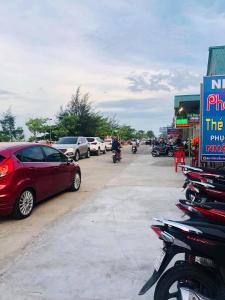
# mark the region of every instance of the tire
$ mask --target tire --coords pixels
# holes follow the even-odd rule
[[[103,154],[106,154],[106,147],[103,151]]]
[[[80,159],[80,155],[79,151],[76,151],[74,158],[76,162],[77,161]]]
[[[75,192],[79,190],[80,189],[81,181],[81,176],[79,172],[76,172],[74,175],[73,181],[71,187],[70,186],[70,191],[75,191]]]
[[[35,200],[34,192],[30,189],[25,189],[20,195],[15,204],[13,214],[14,218],[19,219],[23,219],[29,217],[32,212],[34,206]]]
[[[100,152],[100,148],[99,147],[96,153],[98,157],[99,155],[100,157],[101,150]]]
[[[115,164],[117,160],[115,156],[113,156],[113,163]]]
[[[174,153],[173,151],[168,151],[168,157],[173,157]]]
[[[90,149],[88,149],[86,154],[86,158],[90,158]]]
[[[185,193],[185,196],[187,200],[192,202],[196,200],[197,196],[196,192],[193,191],[189,188],[188,187]]]
[[[167,270],[162,276],[158,282],[156,286],[154,296],[154,300],[182,299],[180,297],[179,289],[174,293],[174,298],[170,292],[171,285],[172,287],[177,281],[179,285],[182,285],[182,281],[188,280],[185,283],[185,287],[189,287],[187,286],[193,283],[191,282],[197,283],[201,285],[201,294],[206,297],[214,299],[217,295],[218,287],[216,283],[212,278],[211,273],[210,275],[201,267],[195,265],[181,264],[182,265],[177,265]]]
[[[153,151],[152,154],[153,157],[159,157],[159,152],[157,151]]]

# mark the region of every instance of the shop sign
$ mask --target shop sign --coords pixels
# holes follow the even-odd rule
[[[167,127],[160,127],[159,132],[165,134],[167,131]]]
[[[198,124],[200,122],[200,118],[199,114],[188,114],[188,120],[189,124]]]
[[[167,128],[167,134],[168,138],[176,138],[181,135],[181,129],[177,128]]]
[[[177,118],[176,121],[176,128],[185,127],[189,127],[188,118]]]
[[[225,161],[225,76],[206,76],[203,80],[202,103],[201,107],[202,119],[201,142],[201,157],[202,161]]]

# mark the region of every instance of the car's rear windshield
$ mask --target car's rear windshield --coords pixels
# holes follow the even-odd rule
[[[87,138],[88,142],[93,142],[94,140],[94,138]]]
[[[5,158],[5,157],[1,155],[0,156],[0,164]]]
[[[64,137],[62,138],[61,138],[55,143],[60,144],[76,144],[78,139],[77,137]]]

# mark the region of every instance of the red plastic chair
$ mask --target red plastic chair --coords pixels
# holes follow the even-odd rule
[[[178,169],[178,165],[185,164],[185,152],[183,148],[184,147],[180,147],[180,148],[174,151],[174,157],[175,167],[175,171],[176,173]]]

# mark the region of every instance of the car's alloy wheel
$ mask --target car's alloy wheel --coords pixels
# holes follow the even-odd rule
[[[80,173],[76,172],[78,173],[75,173],[71,187],[71,189],[69,190],[74,191],[78,191],[80,187],[81,183],[81,178]]]
[[[28,189],[26,190],[24,190],[21,194],[15,205],[14,214],[16,218],[24,218],[28,217],[31,213],[33,209],[34,205],[34,195],[32,191]]]
[[[86,158],[90,158],[90,149],[87,150]]]
[[[80,155],[78,151],[75,153],[75,161],[78,161],[80,159]]]

